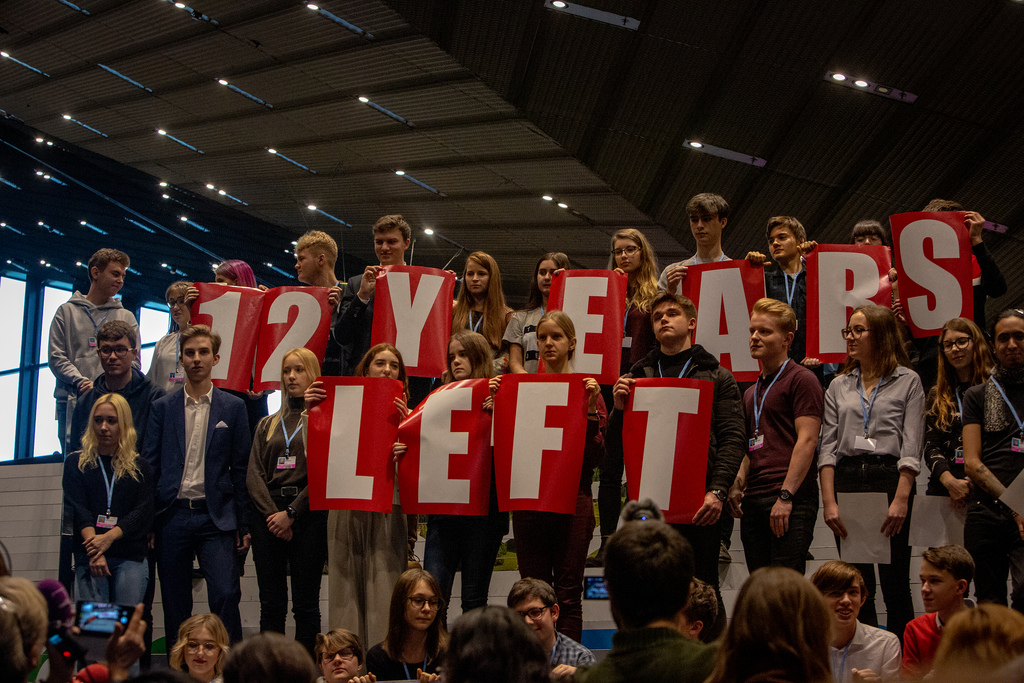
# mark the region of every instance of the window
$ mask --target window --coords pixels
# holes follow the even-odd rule
[[[5,333],[0,336],[0,461],[12,460],[14,456],[16,437],[18,392],[20,384],[20,367],[26,282],[0,276],[0,318],[6,326]]]
[[[54,392],[56,385],[56,378],[46,365],[48,358],[49,332],[53,318],[58,308],[69,299],[70,288],[46,286],[43,292],[42,331],[38,361],[44,364],[37,372],[37,389],[35,409],[35,421],[34,446],[29,457],[50,455],[61,450],[56,417]]]
[[[154,344],[167,333],[169,322],[169,314],[166,305],[151,303],[140,308],[138,319],[140,335],[139,345]],[[152,346],[141,350],[140,357],[143,375],[148,371],[152,358],[153,351]]]

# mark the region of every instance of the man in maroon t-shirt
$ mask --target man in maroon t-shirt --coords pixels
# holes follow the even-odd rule
[[[796,325],[796,314],[786,303],[764,297],[755,303],[749,327],[751,356],[761,363],[760,379],[744,394],[748,444],[747,451],[729,495],[729,510],[734,517],[741,518],[741,536],[749,572],[764,566],[786,566],[803,574],[817,516],[818,504],[817,482],[812,467],[823,411],[823,389],[812,371],[788,359]]]

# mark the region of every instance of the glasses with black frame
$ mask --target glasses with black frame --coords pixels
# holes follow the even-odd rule
[[[441,603],[439,599],[434,598],[430,599],[419,596],[412,596],[406,599],[412,604],[415,609],[423,609],[424,605],[428,605],[430,610],[434,611],[438,610]]]
[[[328,662],[332,661],[337,657],[339,657],[343,660],[357,659],[357,656],[354,650],[350,648],[342,648],[335,652],[330,652],[326,651],[322,653],[321,657],[324,662]]]
[[[869,332],[871,328],[867,328],[858,326],[856,327],[847,327],[840,330],[843,339],[860,339],[865,332]]]
[[[631,256],[637,253],[641,250],[639,246],[631,245],[622,248],[614,249],[610,252],[614,255],[612,256],[618,257],[624,255]]]
[[[528,618],[533,622],[542,616],[546,610],[550,609],[550,605],[545,605],[541,607],[535,607],[528,610],[516,610],[524,619]]]
[[[973,342],[972,337],[968,336],[956,338],[955,339],[943,340],[941,343],[942,348],[947,352],[952,351],[954,347],[958,349],[965,349]]]
[[[105,357],[109,357],[113,356],[119,358],[124,357],[133,349],[122,345],[113,346],[107,345],[101,345],[98,349],[99,353]]]

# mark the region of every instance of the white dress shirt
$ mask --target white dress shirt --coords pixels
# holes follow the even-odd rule
[[[196,500],[205,499],[205,455],[206,441],[213,389],[211,385],[210,391],[194,400],[186,389],[184,393],[185,409],[185,433],[186,451],[181,484],[177,498]]]

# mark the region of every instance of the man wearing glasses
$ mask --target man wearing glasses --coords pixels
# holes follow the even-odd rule
[[[152,403],[166,394],[133,366],[138,356],[136,328],[123,321],[116,320],[102,324],[96,335],[97,345],[96,350],[103,373],[94,380],[91,388],[79,397],[73,416],[69,442],[69,453],[81,449],[81,438],[88,426],[90,411],[95,400],[107,393],[116,393],[125,398],[130,407],[137,435],[136,446],[140,453]]]
[[[578,666],[593,666],[597,661],[590,650],[563,634],[556,631],[559,610],[554,589],[546,582],[533,578],[526,578],[518,581],[513,585],[507,600],[508,606],[518,612],[533,630],[545,651],[549,653],[553,680],[571,680]]]

